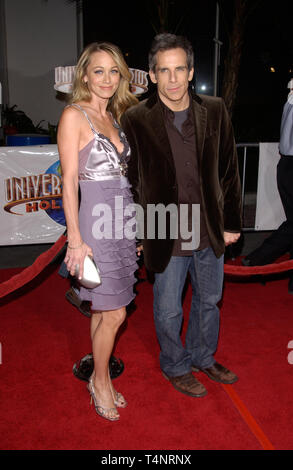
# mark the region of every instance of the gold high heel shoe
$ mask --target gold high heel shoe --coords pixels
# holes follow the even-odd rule
[[[111,408],[106,408],[98,404],[98,402],[95,393],[95,389],[93,381],[93,377],[91,376],[87,385],[87,388],[90,394],[91,398],[91,404],[93,400],[94,402],[95,409],[97,413],[97,414],[106,419],[110,421],[115,421],[119,420],[120,416],[109,416],[109,413],[114,411],[118,412],[117,411],[115,407]]]

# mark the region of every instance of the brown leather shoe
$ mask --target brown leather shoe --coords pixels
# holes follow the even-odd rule
[[[196,372],[200,370],[201,371],[206,374],[209,378],[217,382],[227,384],[231,384],[237,381],[238,379],[237,375],[232,372],[220,364],[216,362],[215,362],[212,367],[204,369],[199,368],[195,366],[192,366],[192,370]]]
[[[73,288],[71,286],[70,290],[67,291],[65,295],[66,299],[73,305],[78,308],[79,311],[83,314],[88,317],[91,317],[91,302],[87,301],[82,301]]]
[[[203,385],[193,376],[191,372],[188,373],[181,376],[171,377],[167,376],[164,372],[162,372],[164,377],[169,380],[176,390],[186,395],[193,397],[202,397],[206,395],[207,391]]]

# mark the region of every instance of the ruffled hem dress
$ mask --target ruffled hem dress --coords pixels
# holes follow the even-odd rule
[[[130,148],[125,135],[115,120],[113,125],[118,128],[120,140],[124,145],[123,153],[119,153],[115,145],[106,137],[95,130],[85,110],[77,104],[71,104],[83,112],[93,132],[93,139],[79,153],[79,178],[80,194],[79,223],[81,236],[85,243],[92,249],[95,262],[100,269],[102,284],[93,289],[80,288],[80,299],[91,301],[93,310],[99,310],[104,311],[117,309],[127,305],[135,298],[134,285],[136,281],[135,272],[138,268],[137,260],[135,234],[136,230],[135,211],[130,185],[126,176],[127,164],[130,157]]]

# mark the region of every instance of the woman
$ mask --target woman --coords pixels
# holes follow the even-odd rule
[[[61,117],[58,128],[58,146],[62,170],[63,192],[63,203],[67,226],[68,243],[65,262],[71,275],[75,275],[76,265],[79,265],[81,278],[84,258],[87,254],[93,257],[101,272],[102,284],[94,289],[81,288],[79,297],[92,302],[91,331],[92,347],[94,362],[94,371],[88,383],[88,389],[98,414],[111,421],[120,419],[117,407],[125,407],[127,403],[123,396],[115,390],[110,379],[108,365],[116,334],[126,315],[126,307],[134,297],[133,288],[135,281],[134,272],[137,270],[135,240],[126,239],[120,224],[111,219],[104,224],[115,229],[112,238],[102,238],[96,233],[95,224],[97,220],[94,209],[99,202],[111,207],[113,216],[116,195],[123,199],[124,207],[133,201],[125,171],[130,154],[130,149],[125,136],[118,124],[122,113],[129,107],[138,102],[129,90],[130,73],[119,48],[109,43],[93,43],[86,47],[78,61],[70,105],[65,108]],[[81,196],[80,206],[78,214],[79,198],[79,187]]]

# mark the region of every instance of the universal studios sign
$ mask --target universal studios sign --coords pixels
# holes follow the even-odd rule
[[[72,85],[75,73],[76,66],[68,66],[64,67],[55,67],[55,81],[54,90],[64,93],[70,93],[72,89]],[[130,68],[131,78],[130,86],[131,88],[131,92],[135,95],[142,95],[148,91],[148,85],[147,72],[137,69]]]

